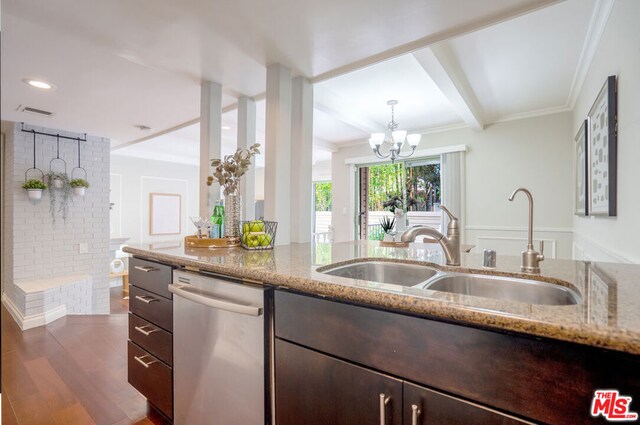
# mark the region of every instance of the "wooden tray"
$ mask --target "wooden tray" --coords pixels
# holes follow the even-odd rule
[[[240,245],[239,240],[234,241],[230,239],[226,238],[199,238],[195,235],[185,236],[185,246],[192,248],[208,248],[212,247],[217,248],[231,248],[236,247]]]
[[[390,242],[380,241],[380,246],[385,247],[408,247],[409,245],[409,243],[401,242]]]

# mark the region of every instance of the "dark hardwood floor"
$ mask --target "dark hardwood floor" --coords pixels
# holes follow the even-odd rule
[[[2,425],[73,425],[77,424],[116,425],[135,424],[139,425],[166,424],[164,420],[147,407],[146,400],[127,383],[127,301],[122,299],[120,288],[112,288],[111,298],[112,314],[95,316],[67,316],[48,325],[22,332],[3,306],[1,310],[2,402]]]

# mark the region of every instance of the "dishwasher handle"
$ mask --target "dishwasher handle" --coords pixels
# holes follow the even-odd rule
[[[170,284],[167,289],[174,294],[190,301],[214,308],[227,311],[256,317],[262,315],[262,308],[260,307],[249,306],[235,303],[191,292],[184,289],[184,286],[172,284]]]

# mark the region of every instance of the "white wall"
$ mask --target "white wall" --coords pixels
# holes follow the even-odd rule
[[[312,177],[313,181],[326,181],[331,180],[332,174],[331,176],[332,168],[331,161],[330,160],[326,161],[319,161],[314,164],[312,168]]]
[[[55,227],[49,211],[49,193],[45,191],[40,201],[30,201],[21,187],[25,180],[25,171],[33,166],[33,152],[32,135],[22,132],[19,124],[14,124],[6,133],[4,186],[5,196],[5,208],[3,236],[4,243],[3,261],[5,284],[20,280],[35,280],[82,274],[92,275],[91,309],[82,313],[109,314],[109,286],[108,281],[109,245],[109,139],[88,136],[86,142],[81,142],[81,162],[87,173],[87,179],[91,186],[83,197],[73,197],[69,204],[69,213],[65,223],[58,212]],[[37,167],[45,172],[49,172],[49,161],[56,156],[56,141],[54,137],[37,136]],[[60,155],[67,163],[67,175],[77,164],[77,143],[69,140],[60,140]],[[85,135],[26,125],[27,128],[42,132],[65,135],[72,137],[83,137]],[[79,253],[79,243],[87,243],[88,253]],[[37,178],[36,174],[30,174],[28,178]]]
[[[199,167],[195,165],[180,164],[154,160],[149,160],[112,154],[110,175],[111,189],[111,201],[113,205],[110,216],[112,237],[130,237],[129,243],[150,242],[163,240],[180,239],[187,235],[195,234],[195,228],[188,217],[199,215]],[[182,218],[181,235],[149,235],[149,205],[150,193],[168,193],[181,195],[182,209]]]
[[[534,217],[535,239],[545,239],[548,256],[571,258],[573,204],[572,203],[573,142],[571,114],[567,112],[494,124],[480,132],[464,129],[428,134],[423,136],[420,148],[425,149],[463,144],[467,146],[466,161],[466,223],[462,223],[466,230],[466,242],[477,245],[480,249],[490,247],[497,249],[499,253],[515,255],[526,247],[526,229],[528,218],[526,197],[519,195],[512,204],[507,199],[513,189],[521,186],[532,190],[535,204]],[[349,184],[349,166],[345,165],[345,159],[370,155],[371,151],[366,143],[340,150],[332,156],[333,192],[333,222],[336,240],[350,240],[354,236],[349,230],[349,222],[354,223],[353,212],[348,209],[353,190]]]
[[[331,180],[331,161],[318,161],[312,168],[312,181],[318,181]],[[258,167],[255,171],[256,186],[255,187],[255,196],[256,200],[264,200],[264,167]]]
[[[617,197],[618,213],[617,217],[574,217],[576,251],[580,257],[601,261],[627,261],[640,263],[640,219],[640,196],[638,190],[640,179],[640,33],[638,29],[638,19],[640,15],[640,2],[636,0],[616,0],[594,58],[576,103],[573,116],[573,133],[575,134],[590,109],[606,79],[610,75],[618,75],[618,188]]]

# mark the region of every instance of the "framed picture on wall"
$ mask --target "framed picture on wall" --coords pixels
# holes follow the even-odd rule
[[[616,76],[609,76],[597,97],[588,115],[588,155],[589,165],[588,170],[589,174],[588,189],[588,215],[597,215],[616,216],[617,212],[617,121]]]
[[[176,194],[150,193],[150,222],[149,235],[176,235],[181,234],[181,195]]]
[[[584,216],[588,215],[588,163],[588,121],[585,119],[574,139],[575,154],[574,163],[575,161],[574,172],[574,215]]]

